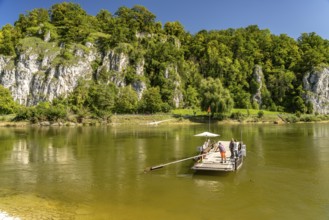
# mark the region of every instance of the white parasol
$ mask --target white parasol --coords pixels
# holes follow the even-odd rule
[[[204,132],[199,134],[194,135],[194,136],[203,137],[216,137],[221,135],[213,133],[208,132]]]

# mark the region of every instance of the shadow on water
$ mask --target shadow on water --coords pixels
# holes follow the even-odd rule
[[[193,176],[193,178],[201,177],[205,176],[222,177],[226,177],[231,175],[235,172],[218,171],[208,171],[204,170],[206,171],[194,171]]]

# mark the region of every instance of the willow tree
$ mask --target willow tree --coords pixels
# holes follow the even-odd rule
[[[200,85],[199,91],[201,103],[201,109],[203,110],[207,110],[210,106],[211,110],[213,116],[215,112],[220,114],[230,112],[233,107],[234,103],[228,90],[224,88],[221,82],[218,78],[215,79],[211,77],[206,78],[208,79],[202,79]]]

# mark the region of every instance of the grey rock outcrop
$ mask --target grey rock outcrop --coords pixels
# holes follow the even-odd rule
[[[264,77],[262,69],[262,67],[258,65],[256,65],[253,74],[253,78],[257,83],[259,86],[256,91],[255,94],[252,94],[252,100],[257,103],[260,107],[262,103],[262,96],[261,91],[263,84]]]
[[[176,109],[182,106],[183,95],[180,88],[180,83],[181,81],[180,76],[178,73],[177,66],[175,65],[170,65],[166,68],[164,76],[167,80],[171,80],[173,82],[172,85],[174,86],[173,91],[174,91],[173,96],[173,103]]]
[[[56,50],[52,53],[48,53],[44,50],[44,55],[41,59],[37,49],[35,48],[29,48],[26,50],[20,52],[18,59],[10,58],[0,57],[0,83],[11,91],[13,98],[20,104],[29,106],[34,105],[41,101],[51,101],[55,98],[62,96],[65,96],[73,90],[77,85],[79,79],[91,79],[92,75],[92,69],[90,60],[94,58],[88,58],[94,56],[92,53],[83,55],[82,57],[76,56],[74,60],[68,64],[60,64],[56,65],[55,61],[59,54],[59,50]]]
[[[136,80],[136,81],[132,83],[132,85],[133,89],[137,92],[138,98],[139,101],[142,97],[143,92],[147,89],[146,83],[140,80]],[[144,74],[144,66],[145,62],[144,59],[136,65],[136,75],[141,76],[145,75]]]
[[[101,53],[92,43],[88,42],[84,45],[77,44],[73,45],[65,45],[63,42],[59,47],[56,42],[51,42],[51,37],[49,32],[45,32],[43,39],[34,37],[24,38],[16,49],[18,53],[18,57],[9,57],[0,55],[0,84],[9,89],[15,101],[22,105],[31,106],[35,105],[43,101],[50,101],[60,97],[67,97],[75,88],[78,84],[79,80],[92,80],[92,77],[101,78],[102,82],[109,83],[113,83],[118,87],[127,87],[125,79],[127,70],[135,72],[136,76],[134,82],[129,82],[137,94],[140,101],[142,94],[148,88],[144,78],[145,61],[141,54],[138,61],[135,60],[132,67],[127,52],[133,50],[132,46],[128,44],[122,44],[118,48]],[[165,78],[173,88],[173,102],[176,107],[182,106],[183,95],[180,88],[181,80],[176,65],[169,64],[164,73]]]
[[[111,82],[115,84],[115,85],[119,87],[123,87],[126,86],[125,84],[123,71],[126,69],[129,63],[129,58],[126,54],[122,53],[116,53],[115,51],[111,50],[103,57],[102,61],[102,65],[98,68],[97,73],[96,75],[99,76],[100,72],[103,71],[107,72],[111,72],[110,76],[107,83]]]
[[[305,100],[312,103],[314,112],[316,112],[322,114],[328,114],[329,112],[329,67],[326,67],[321,70],[317,70],[315,69],[305,74],[303,81],[304,90],[306,91]]]
[[[51,43],[43,41],[37,41],[36,45],[26,46],[20,51],[18,58],[4,56],[0,55],[0,84],[11,91],[14,100],[20,104],[28,106],[35,105],[41,101],[51,101],[55,98],[61,97],[65,97],[74,90],[80,79],[91,80],[94,73],[92,66],[94,61],[101,60],[100,65],[96,72],[96,77],[102,69],[111,74],[108,80],[114,83],[119,87],[125,86],[124,76],[124,72],[129,64],[129,57],[123,53],[117,53],[111,49],[103,56],[95,49],[91,43],[87,43],[85,47],[81,45],[73,47],[70,52],[74,56],[68,61],[61,57],[61,52],[64,48],[58,47]],[[145,82],[139,81],[135,81],[133,87],[137,93],[140,99],[143,92],[146,88]],[[144,60],[136,66],[136,75],[144,75]]]

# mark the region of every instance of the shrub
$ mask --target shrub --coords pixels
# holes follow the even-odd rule
[[[243,114],[239,111],[237,112],[233,112],[230,117],[232,119],[238,120],[243,118]]]
[[[292,115],[286,118],[286,120],[287,122],[294,123],[298,122],[300,120],[294,115]]]
[[[66,109],[64,105],[56,105],[58,106],[53,106],[46,111],[46,118],[50,121],[57,121],[59,119],[65,119],[67,114],[66,111]]]
[[[301,112],[297,111],[295,114],[296,117],[299,118],[301,117]]]
[[[21,107],[17,112],[15,118],[12,120],[17,121],[30,120],[34,115],[34,109],[31,107]]]
[[[264,116],[264,112],[262,111],[258,111],[258,118],[262,118]]]
[[[220,120],[224,120],[228,118],[227,117],[225,114],[220,113],[216,115],[216,119]]]
[[[0,87],[0,114],[11,114],[15,112],[18,107],[18,105],[13,99],[9,90],[10,89],[4,88],[1,84]]]
[[[171,108],[171,106],[167,103],[162,103],[161,107],[161,111],[166,113],[170,112]]]

